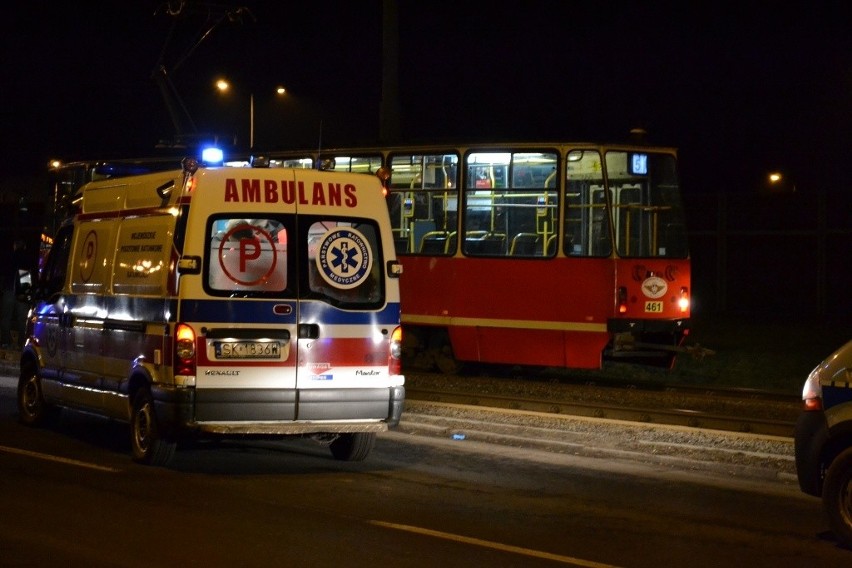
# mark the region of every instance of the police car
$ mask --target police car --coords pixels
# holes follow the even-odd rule
[[[798,482],[803,493],[822,498],[830,525],[838,541],[847,547],[852,548],[852,341],[849,341],[814,368],[807,378],[803,391],[803,409],[797,422],[795,434],[795,453]]]

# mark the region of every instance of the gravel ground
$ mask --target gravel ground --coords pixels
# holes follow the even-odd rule
[[[482,409],[430,402],[408,401],[400,424],[394,431],[411,435],[451,439],[459,442],[474,441],[590,457],[639,461],[681,470],[715,472],[737,477],[766,479],[790,484],[796,482],[792,439],[760,435],[702,430],[671,426],[514,411]]]
[[[792,438],[718,431],[694,428],[499,409],[491,409],[408,399],[398,431],[412,435],[491,443],[590,457],[613,458],[657,464],[663,467],[692,471],[716,472],[728,476],[755,478],[790,484],[795,484],[795,469]],[[654,392],[635,389],[601,388],[588,385],[571,385],[539,380],[413,374],[406,376],[406,385],[410,388],[450,390],[560,400],[568,399],[645,408],[678,408],[751,415],[770,419],[795,420],[799,405],[792,402],[770,402],[739,400],[721,400],[675,392]]]

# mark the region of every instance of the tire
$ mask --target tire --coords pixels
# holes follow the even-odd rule
[[[149,389],[142,387],[133,398],[130,424],[132,453],[134,462],[155,466],[164,466],[168,464],[174,455],[176,443],[162,438],[160,434],[160,429],[157,423],[153,400]]]
[[[36,368],[32,363],[27,363],[22,366],[17,389],[17,403],[19,422],[28,426],[42,426],[53,420],[58,416],[60,409],[46,403],[43,396],[41,381]]]
[[[852,446],[838,455],[831,464],[826,475],[823,490],[823,502],[830,526],[839,543],[848,548],[852,549]]]
[[[376,437],[376,433],[352,433],[348,434],[342,434],[333,441],[330,445],[330,449],[334,458],[341,461],[362,461],[367,458],[374,446]]]

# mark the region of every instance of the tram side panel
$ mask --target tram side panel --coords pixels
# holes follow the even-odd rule
[[[445,349],[438,336],[446,332],[453,356],[459,361],[580,368],[600,368],[603,350],[610,340],[606,322],[612,315],[613,264],[611,260],[562,258],[530,259],[404,256],[405,278],[401,279],[401,294],[404,306],[402,318],[403,326],[420,328],[416,335],[421,342],[420,349]]]

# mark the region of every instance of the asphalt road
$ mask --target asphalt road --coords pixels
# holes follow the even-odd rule
[[[380,435],[375,450],[364,463],[335,462],[326,448],[308,440],[197,445],[181,449],[168,469],[139,466],[130,461],[127,426],[66,412],[56,428],[32,429],[16,423],[13,377],[0,379],[0,495],[3,501],[0,538],[4,566],[150,566],[166,564],[217,566],[369,566],[454,567],[487,566],[690,567],[737,565],[763,567],[846,565],[852,557],[830,539],[819,501],[803,496],[788,477],[764,476],[765,468],[710,463],[699,455],[715,443],[708,438],[704,449],[668,439],[672,455],[661,455],[661,442],[651,452],[614,446],[613,438],[628,440],[656,427],[594,420],[547,425],[541,416],[452,407],[424,408],[412,403],[399,429]],[[740,454],[741,449],[717,448],[721,453]]]

